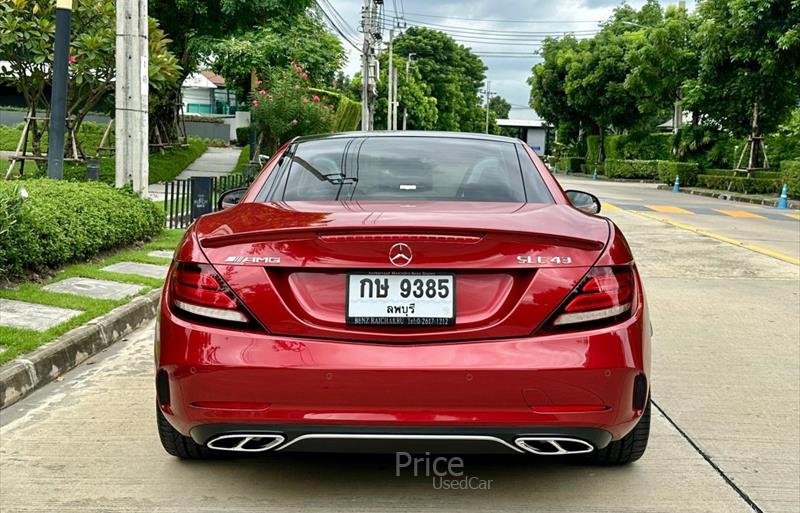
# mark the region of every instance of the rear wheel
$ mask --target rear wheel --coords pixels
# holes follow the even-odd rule
[[[650,428],[651,404],[649,399],[647,405],[639,421],[632,431],[622,438],[618,440],[610,442],[605,448],[594,451],[586,455],[589,462],[599,465],[624,465],[638,460],[644,453],[646,449],[648,441]]]
[[[157,424],[160,440],[163,447],[169,454],[184,459],[212,459],[221,457],[220,451],[216,451],[202,445],[198,444],[190,437],[183,435],[174,428],[167,420],[159,408],[157,406]]]

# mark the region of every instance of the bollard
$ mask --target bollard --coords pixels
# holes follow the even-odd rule
[[[597,169],[595,166],[592,176],[592,180],[597,180]]]
[[[679,175],[676,175],[672,191],[673,193],[677,193],[680,192],[680,180]]]
[[[788,209],[788,185],[784,182],[781,192],[779,202],[777,208],[782,209]]]

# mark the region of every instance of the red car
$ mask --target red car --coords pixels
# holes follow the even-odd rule
[[[222,211],[200,217],[187,231],[176,253],[163,291],[155,345],[158,430],[165,450],[181,458],[207,458],[229,451],[360,451],[499,452],[547,455],[581,454],[593,463],[622,464],[637,460],[645,452],[649,431],[650,324],[642,285],[628,244],[613,222],[598,215],[600,204],[592,194],[562,190],[540,159],[524,143],[510,138],[458,133],[370,132],[299,138],[286,145],[271,159],[249,189],[229,191],[221,197]]]

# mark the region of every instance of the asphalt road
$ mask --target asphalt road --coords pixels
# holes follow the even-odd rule
[[[681,228],[621,208],[607,210],[628,236],[645,281],[655,329],[653,360],[653,395],[656,405],[649,449],[641,461],[623,468],[597,468],[530,457],[465,457],[465,474],[492,483],[489,490],[435,490],[431,479],[406,474],[396,477],[393,456],[274,455],[214,462],[182,462],[166,455],[159,446],[155,429],[152,381],[152,324],[0,414],[0,511],[19,511],[357,511],[740,512],[797,512],[800,504],[800,266]],[[650,203],[668,193],[611,184],[567,181],[566,185],[597,192],[604,200],[623,195]],[[728,203],[689,197],[711,208],[739,208]],[[692,223],[702,222],[700,214],[693,214]],[[785,221],[751,218],[765,223]]]

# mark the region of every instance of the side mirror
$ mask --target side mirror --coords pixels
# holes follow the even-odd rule
[[[217,204],[218,210],[228,209],[234,206],[239,203],[247,190],[247,188],[236,188],[224,192],[220,195]]]
[[[567,190],[565,193],[573,206],[576,209],[587,214],[598,214],[601,210],[601,204],[598,198],[594,195],[586,192],[574,190]]]

